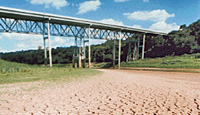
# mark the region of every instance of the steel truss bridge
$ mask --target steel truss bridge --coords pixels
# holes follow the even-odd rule
[[[51,36],[52,36],[75,37],[75,48],[73,56],[73,65],[75,68],[75,64],[76,60],[78,63],[77,67],[81,67],[81,60],[85,61],[83,66],[85,67],[86,58],[85,47],[85,43],[89,42],[88,43],[89,52],[88,53],[88,62],[89,67],[91,66],[90,47],[90,39],[95,39],[114,40],[119,40],[119,54],[118,65],[120,69],[120,62],[121,56],[120,58],[121,48],[121,40],[125,40],[130,37],[131,37],[135,34],[139,34],[137,33],[143,34],[142,57],[143,59],[144,57],[145,36],[149,34],[158,35],[166,35],[166,33],[159,32],[143,29],[137,29],[129,26],[125,26],[109,24],[104,23],[96,21],[70,17],[58,15],[30,11],[10,8],[4,7],[0,7],[0,32],[6,32],[10,33],[14,32],[17,33],[34,34],[43,35],[44,45],[44,57],[47,58],[46,43],[46,39],[48,39],[49,57],[49,64],[51,68],[52,66],[51,43],[50,35]],[[115,56],[113,56],[113,60],[115,60]],[[115,53],[115,49],[113,49],[114,51]]]

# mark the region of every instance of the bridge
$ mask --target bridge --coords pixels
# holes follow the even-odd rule
[[[30,34],[43,35],[44,47],[44,55],[45,61],[47,58],[46,40],[48,40],[49,60],[49,64],[51,68],[52,66],[51,41],[50,36],[54,36],[75,37],[75,46],[73,57],[73,65],[75,68],[75,61],[79,62],[78,63],[77,67],[81,67],[81,62],[84,61],[84,68],[85,66],[86,58],[85,47],[88,42],[88,65],[90,69],[91,64],[91,60],[90,45],[91,39],[117,40],[119,41],[119,47],[118,66],[120,69],[121,53],[121,41],[133,36],[138,33],[143,34],[142,55],[142,59],[144,59],[145,39],[146,35],[166,35],[166,33],[158,32],[150,30],[144,29],[139,29],[129,26],[116,25],[104,23],[97,21],[83,19],[71,17],[52,14],[37,12],[30,11],[18,9],[4,7],[0,7],[0,32],[4,32],[13,33],[11,32]],[[115,54],[114,52],[113,60],[115,60]],[[113,50],[115,53],[115,48]],[[140,47],[138,44],[138,48]]]

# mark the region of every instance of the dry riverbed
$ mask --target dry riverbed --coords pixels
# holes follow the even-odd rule
[[[34,82],[14,84],[10,84],[0,85],[0,115],[11,115],[15,114],[26,115],[34,114],[38,115],[45,114],[61,114],[65,115],[67,114],[72,115],[81,114],[79,115],[92,114],[98,114],[103,115],[112,114],[117,115],[122,114],[127,115],[136,114],[140,115],[153,114],[161,115],[168,114],[182,114],[184,115],[189,114],[196,115],[200,114],[200,73],[190,73],[168,72],[157,72],[129,70],[99,70],[104,72],[102,75],[87,79],[79,81],[75,81],[70,83],[56,83]]]

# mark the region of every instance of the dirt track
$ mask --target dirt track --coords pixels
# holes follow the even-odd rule
[[[47,86],[41,85],[45,83],[38,82],[18,84],[0,85],[0,114],[6,115],[17,114],[39,114],[37,115],[46,114],[71,114],[69,115],[79,114],[83,115],[88,114],[100,114],[104,115],[111,114],[117,115],[122,114],[128,115],[135,114],[143,115],[150,114],[158,114],[162,115],[167,114],[182,114],[184,115],[189,114],[196,115],[200,114],[200,74],[190,73],[176,73],[164,72],[130,71],[104,70],[100,70],[105,72],[100,76],[78,82],[74,82],[69,84],[48,84]],[[41,89],[37,89],[41,87]]]

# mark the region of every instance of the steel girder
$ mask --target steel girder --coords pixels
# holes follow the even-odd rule
[[[13,32],[18,33],[33,34],[37,34],[41,35],[45,34],[46,35],[48,34],[47,27],[47,22],[48,20],[41,22],[37,21],[25,20],[14,19],[8,18],[0,17],[0,32],[7,32],[11,33]],[[88,28],[74,25],[66,25],[60,24],[50,23],[50,35],[57,36],[72,37],[83,38],[81,37],[88,38],[89,38],[88,30],[89,26]],[[104,39],[109,40],[118,39],[120,35],[120,32],[118,31],[112,30],[98,29],[94,28],[90,28],[90,37],[93,39]],[[122,37],[124,40],[129,37],[131,37],[135,34],[133,33],[125,32],[121,31]]]

